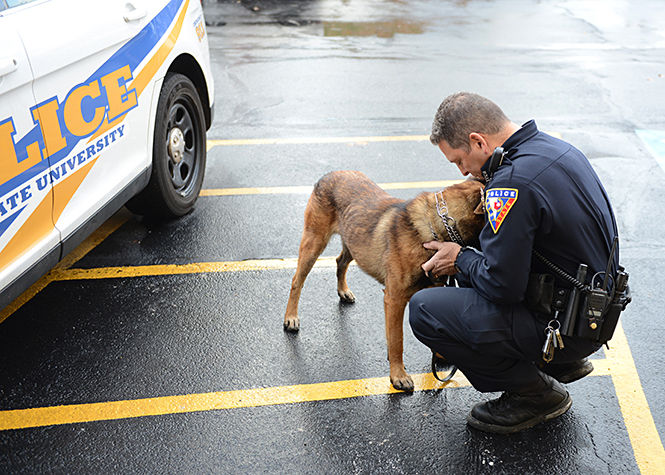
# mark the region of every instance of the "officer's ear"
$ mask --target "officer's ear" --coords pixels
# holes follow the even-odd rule
[[[471,132],[469,135],[469,141],[471,149],[478,149],[481,151],[485,152],[486,149],[489,150],[489,146],[485,138],[482,134],[475,132]]]

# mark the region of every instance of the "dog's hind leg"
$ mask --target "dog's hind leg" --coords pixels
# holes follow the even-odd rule
[[[313,194],[310,198],[305,213],[305,223],[300,245],[297,268],[293,278],[284,319],[284,330],[295,332],[299,330],[298,304],[303,285],[307,276],[311,270],[320,254],[322,253],[335,230],[335,217],[328,207],[323,206]]]
[[[342,251],[336,260],[337,264],[337,291],[340,298],[343,302],[350,303],[355,302],[355,297],[353,293],[349,288],[346,279],[346,274],[350,263],[353,259],[350,252],[344,242]]]

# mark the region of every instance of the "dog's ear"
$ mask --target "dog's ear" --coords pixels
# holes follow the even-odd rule
[[[474,210],[474,214],[477,215],[483,215],[484,213],[484,186],[480,191],[480,200],[478,204]]]

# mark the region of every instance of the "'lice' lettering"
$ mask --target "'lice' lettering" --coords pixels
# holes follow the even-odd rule
[[[87,85],[82,85],[72,90],[66,100],[64,108],[64,114],[65,122],[69,131],[73,134],[80,137],[84,137],[93,133],[101,124],[104,118],[105,112],[105,107],[98,107],[94,109],[94,115],[90,121],[86,121],[83,112],[83,101],[87,98],[93,99],[99,97],[101,94],[99,83],[96,81]]]
[[[127,89],[127,82],[133,78],[130,66],[126,65],[97,79],[74,87],[61,103],[54,97],[30,109],[32,118],[37,127],[33,131],[38,137],[32,142],[25,145],[25,149],[17,150],[16,131],[11,116],[0,123],[0,185],[8,181],[42,161],[67,147],[67,138],[62,131],[67,130],[76,137],[86,137],[94,133],[101,126],[106,116],[109,122],[124,115],[138,104],[138,97],[136,89]],[[123,136],[123,128],[117,128],[119,137]],[[109,136],[105,136],[104,145],[109,145]],[[116,140],[115,131],[110,136],[112,142]],[[97,151],[102,149],[97,141]],[[19,152],[23,159],[19,162]],[[40,150],[40,143],[45,147]],[[78,156],[79,162],[83,158]]]

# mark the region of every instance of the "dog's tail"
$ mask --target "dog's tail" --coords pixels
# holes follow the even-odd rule
[[[340,172],[336,171],[328,173],[320,178],[313,187],[312,198],[315,198],[321,205],[336,209],[335,192],[334,194],[335,185],[339,180]]]

